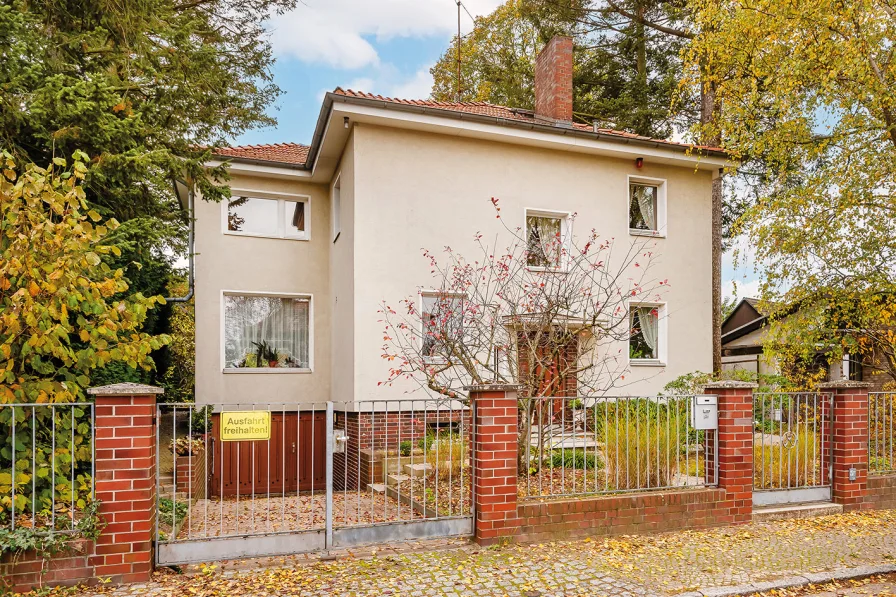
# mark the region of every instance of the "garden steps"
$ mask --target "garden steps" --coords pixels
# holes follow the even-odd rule
[[[800,518],[809,518],[839,514],[843,512],[843,505],[829,502],[809,502],[807,503],[801,503],[756,507],[753,510],[753,522],[764,522],[778,520]]]
[[[425,474],[433,469],[432,465],[428,463],[417,463],[413,464],[406,464],[404,467],[405,474],[414,477],[424,476]]]
[[[409,480],[411,477],[407,475],[401,474],[391,474],[387,476],[388,485],[397,485]]]

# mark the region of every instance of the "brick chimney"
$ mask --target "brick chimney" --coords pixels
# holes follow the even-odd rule
[[[573,88],[572,84],[573,70],[573,41],[571,37],[565,36],[555,36],[550,40],[537,57],[535,69],[535,117],[555,122],[571,123],[573,115]]]

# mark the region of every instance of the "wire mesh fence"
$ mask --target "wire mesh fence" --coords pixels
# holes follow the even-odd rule
[[[518,489],[521,498],[525,499],[697,487],[715,484],[716,472],[707,466],[711,452],[711,440],[705,431],[694,429],[691,423],[693,396],[650,396],[646,397],[533,397],[520,399]]]
[[[27,528],[46,534],[75,532],[94,500],[94,405],[90,403],[0,404],[0,528],[12,531]]]
[[[869,472],[873,474],[882,474],[896,472],[896,452],[893,439],[896,419],[894,412],[896,404],[896,392],[871,392],[869,396]]]
[[[829,486],[829,471],[831,464],[831,432],[832,395],[824,393],[778,393],[755,393],[753,401],[754,434],[753,447],[754,489],[761,490],[794,489]]]

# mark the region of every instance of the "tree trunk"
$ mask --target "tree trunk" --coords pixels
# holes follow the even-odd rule
[[[711,217],[712,235],[711,244],[712,278],[712,364],[713,373],[719,373],[722,368],[721,358],[722,288],[722,222],[723,194],[722,177],[720,171],[719,176],[713,177],[711,199]],[[719,108],[716,103],[714,84],[703,85],[701,96],[701,124],[705,125],[712,124],[719,116]],[[721,145],[721,138],[715,133],[702,141],[706,145],[717,147]]]

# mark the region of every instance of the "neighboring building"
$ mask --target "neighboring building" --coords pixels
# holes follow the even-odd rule
[[[721,327],[722,341],[722,371],[740,370],[763,375],[780,375],[781,371],[778,363],[771,357],[765,355],[763,346],[768,332],[769,314],[762,310],[759,299],[744,297],[724,320]],[[869,361],[847,354],[840,360],[830,363],[824,355],[819,353],[817,357],[818,366],[827,368],[826,381],[845,379],[868,381],[873,384],[873,389],[879,390],[890,378],[881,373],[882,367],[874,365],[874,360]]]
[[[670,282],[657,318],[647,337],[639,339],[649,357],[630,361],[623,394],[654,394],[682,373],[711,368],[711,186],[726,161],[723,152],[664,141],[572,123],[571,39],[555,38],[538,59],[535,112],[479,103],[455,103],[393,99],[340,89],[326,94],[310,147],[291,143],[227,148],[219,152],[219,160],[230,162],[232,199],[222,204],[195,201],[196,402],[315,403],[401,397],[417,385],[377,385],[388,377],[388,363],[381,358],[384,328],[377,311],[383,299],[396,302],[433,282],[420,248],[473,250],[473,234],[500,232],[489,198],[500,198],[503,220],[525,227],[527,212],[560,224],[574,213],[579,230],[597,229],[602,235],[626,242],[645,235],[657,239],[656,277]],[[628,358],[628,346],[620,346],[620,358]],[[260,359],[276,366],[258,368]]]

